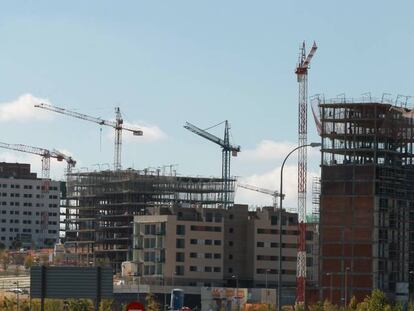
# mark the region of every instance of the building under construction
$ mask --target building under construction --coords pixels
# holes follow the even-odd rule
[[[391,102],[379,101],[357,101],[342,99],[327,101],[319,98],[320,123],[318,124],[322,141],[320,215],[320,299],[328,299],[339,305],[348,302],[353,295],[360,301],[375,288],[381,289],[392,298],[408,297],[408,290],[413,291],[414,251],[414,194],[413,135],[414,125],[409,109]]]
[[[226,191],[224,180],[219,178],[187,177],[161,174],[160,170],[125,170],[113,171],[109,171],[69,173],[67,182],[66,229],[65,245],[70,252],[75,254],[80,264],[87,264],[104,262],[111,263],[116,271],[120,271],[121,263],[129,258],[132,248],[133,218],[137,215],[145,215],[149,213],[166,213],[170,209],[178,207],[198,207],[217,208],[223,206],[223,198],[229,198],[228,204],[232,205],[234,200],[234,179],[230,180],[230,189]]]

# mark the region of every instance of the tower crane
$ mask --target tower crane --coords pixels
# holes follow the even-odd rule
[[[230,162],[231,156],[237,156],[237,153],[241,150],[240,146],[230,144],[230,140],[229,136],[230,128],[229,124],[227,120],[225,120],[224,139],[219,138],[205,130],[203,130],[188,122],[184,126],[184,128],[204,138],[217,144],[222,147],[222,178],[224,181],[224,191],[222,199],[225,210],[229,205],[230,181],[231,178],[230,173]]]
[[[35,105],[35,107],[59,113],[73,117],[102,125],[113,127],[115,130],[114,153],[114,170],[121,170],[122,167],[121,162],[122,140],[122,130],[130,131],[136,136],[143,136],[143,131],[139,129],[123,125],[123,120],[119,106],[115,108],[115,121],[101,119],[84,114],[62,108],[44,103],[40,103]]]
[[[298,148],[298,211],[299,233],[297,267],[297,274],[296,283],[297,281],[296,303],[303,304],[305,300],[306,272],[306,242],[305,238],[306,234],[306,195],[307,173],[307,152],[306,148]],[[310,63],[317,49],[316,43],[314,42],[308,54],[306,55],[305,41],[303,43],[300,51],[299,60],[295,72],[299,86],[298,99],[299,112],[298,121],[298,143],[299,147],[307,144],[307,108],[308,86],[308,70],[310,67]]]
[[[273,206],[276,211],[277,208],[277,198],[280,196],[278,191],[275,191],[263,188],[258,187],[251,185],[241,183],[237,183],[237,186],[242,188],[254,191],[272,196],[273,202]]]
[[[0,142],[0,148],[18,151],[37,155],[41,156],[42,160],[42,170],[41,177],[45,182],[45,186],[44,188],[47,192],[47,184],[50,178],[50,158],[55,158],[58,162],[65,160],[68,165],[68,169],[67,167],[68,173],[76,165],[76,161],[72,157],[68,156],[57,150],[50,151],[46,149],[37,147],[30,146],[22,144],[11,144]]]

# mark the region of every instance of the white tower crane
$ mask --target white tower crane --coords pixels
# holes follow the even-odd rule
[[[263,188],[258,187],[251,185],[241,183],[237,183],[237,186],[242,188],[265,194],[272,196],[273,202],[273,206],[276,211],[277,208],[277,198],[280,196],[278,191],[275,191]]]
[[[119,107],[116,107],[115,110],[116,120],[112,121],[94,117],[51,105],[43,103],[35,104],[35,107],[71,116],[72,117],[92,122],[102,125],[113,127],[115,130],[114,153],[114,170],[121,170],[122,167],[121,162],[122,140],[122,130],[130,131],[136,136],[143,136],[143,131],[139,129],[123,125],[123,119]]]
[[[42,164],[42,171],[41,176],[44,181],[44,191],[48,191],[48,184],[50,177],[50,158],[55,158],[58,162],[65,160],[67,163],[67,167],[68,173],[76,165],[76,161],[72,157],[68,156],[57,150],[50,151],[46,149],[37,147],[30,146],[22,144],[11,144],[0,142],[0,148],[18,151],[37,155],[41,156]]]

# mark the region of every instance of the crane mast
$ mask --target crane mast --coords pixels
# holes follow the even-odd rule
[[[225,120],[224,139],[219,138],[206,131],[201,129],[194,125],[188,122],[184,126],[184,128],[204,138],[217,144],[222,147],[222,177],[224,184],[223,194],[222,197],[223,206],[226,210],[230,203],[231,181],[231,170],[230,160],[232,155],[237,157],[237,153],[241,150],[240,146],[231,145],[229,136],[230,132],[230,128],[229,124],[227,120]]]
[[[115,108],[115,121],[106,120],[99,118],[94,117],[59,107],[43,103],[35,104],[35,107],[70,116],[76,118],[95,123],[102,125],[113,127],[115,129],[114,152],[114,170],[121,170],[122,166],[121,162],[122,146],[122,131],[124,130],[132,132],[136,136],[143,136],[143,131],[139,129],[123,125],[123,120],[119,106]]]
[[[303,147],[298,149],[298,217],[299,235],[297,261],[297,271],[296,280],[297,284],[296,289],[296,304],[303,304],[305,301],[306,271],[306,194],[307,172],[307,149]],[[317,48],[316,43],[314,42],[307,56],[306,53],[305,43],[304,41],[300,51],[299,60],[295,72],[297,76],[297,81],[299,85],[298,102],[298,147],[305,146],[307,143],[307,108],[308,86],[308,71],[311,59],[313,58]]]

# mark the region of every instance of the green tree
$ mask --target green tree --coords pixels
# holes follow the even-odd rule
[[[0,262],[4,271],[6,271],[9,265],[11,260],[10,256],[7,251],[0,251]]]
[[[113,300],[105,299],[103,301],[102,299],[99,310],[102,311],[111,311],[112,309],[112,307],[114,302]]]
[[[147,294],[145,299],[146,305],[146,310],[151,311],[159,311],[160,309],[160,305],[155,298],[155,297],[152,293],[148,293],[150,294]]]
[[[324,311],[324,305],[322,301],[318,301],[316,304],[312,305],[311,305],[308,307],[309,311]]]
[[[325,300],[323,304],[323,311],[335,311],[339,310],[337,306],[331,303],[330,301],[326,300]]]
[[[72,311],[92,311],[93,309],[93,307],[92,302],[86,299],[78,299],[76,300],[70,300],[69,303],[69,310]]]
[[[385,295],[381,290],[375,289],[371,294],[365,298],[363,302],[359,303],[356,310],[359,311],[376,311],[378,310],[391,311],[392,309],[391,305],[389,304]]]
[[[29,254],[25,257],[24,264],[24,265],[26,269],[30,269],[33,265],[34,261],[34,257],[30,254]]]

